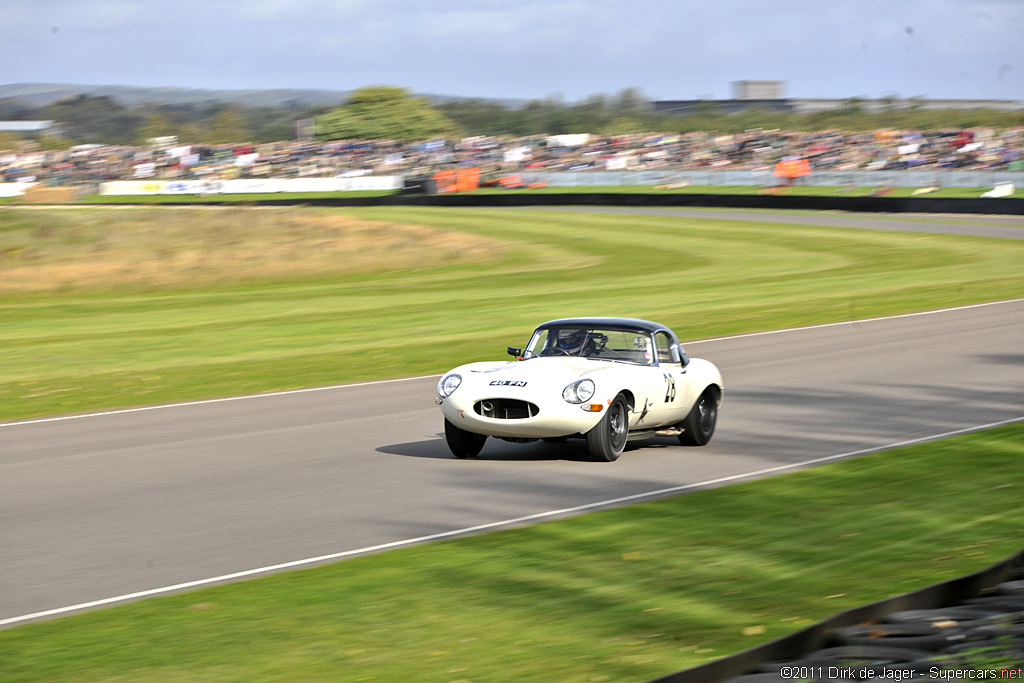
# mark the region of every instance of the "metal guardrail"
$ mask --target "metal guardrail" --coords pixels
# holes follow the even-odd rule
[[[525,171],[519,173],[526,182],[544,182],[550,187],[579,187],[686,184],[696,186],[728,185],[765,187],[780,184],[769,169],[756,171],[702,170],[681,170],[666,169],[654,171],[565,171],[559,172]],[[1024,188],[1024,171],[944,170],[917,171],[909,170],[891,170],[887,171],[815,171],[799,180],[798,184],[805,186],[866,187],[899,187],[918,188],[934,186],[945,188],[990,188],[1000,183],[1013,183],[1016,188]]]

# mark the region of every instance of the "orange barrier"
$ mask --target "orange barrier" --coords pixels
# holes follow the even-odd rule
[[[477,167],[454,170],[445,170],[435,173],[430,177],[436,182],[436,191],[438,194],[473,190],[480,187],[480,169]]]
[[[504,189],[519,189],[527,187],[519,175],[510,175],[499,178],[499,185]]]
[[[450,169],[436,172],[430,177],[435,181],[437,194],[475,190],[482,187],[499,187],[503,189],[521,189],[546,187],[546,182],[528,183],[524,182],[520,175],[514,174],[499,177],[498,179],[481,182],[481,173],[479,167],[473,167],[455,170]]]
[[[461,169],[457,171],[456,176],[455,191],[466,191],[478,189],[480,185],[480,169],[477,167],[470,167],[472,168]]]
[[[795,178],[809,175],[811,171],[810,166],[808,161],[804,159],[790,158],[784,158],[778,162],[772,174],[778,177]]]
[[[436,192],[439,194],[446,193],[454,191],[455,185],[455,172],[452,170],[445,170],[434,173],[431,177],[436,182]]]

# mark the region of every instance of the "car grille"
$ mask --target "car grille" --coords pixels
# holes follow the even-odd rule
[[[539,413],[539,409],[535,404],[517,399],[498,398],[500,399],[487,399],[479,401],[474,404],[474,411],[481,416],[497,419],[525,419],[535,416]]]

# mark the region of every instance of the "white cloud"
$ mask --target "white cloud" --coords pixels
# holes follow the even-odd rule
[[[82,81],[221,87],[302,86],[346,89],[379,81],[457,95],[536,97],[560,91],[570,100],[636,85],[655,97],[685,98],[713,92],[724,97],[730,80],[762,77],[789,81],[792,96],[874,94],[888,90],[950,96],[1022,97],[1024,0],[791,0],[781,3],[747,0],[719,3],[691,0],[448,0],[181,0],[172,4],[138,0],[6,0],[0,35],[0,81]]]

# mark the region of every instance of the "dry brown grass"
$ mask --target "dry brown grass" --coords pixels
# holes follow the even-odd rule
[[[239,208],[153,209],[130,210],[66,210],[24,211],[0,209],[0,292],[86,291],[132,289],[174,289],[201,285],[310,279],[426,268],[457,263],[492,261],[502,255],[503,243],[467,234],[423,226],[363,221],[347,216],[312,210]]]
[[[74,201],[78,198],[79,192],[73,188],[63,187],[49,187],[41,185],[37,185],[28,188],[19,200],[24,203],[57,204],[66,203]]]

